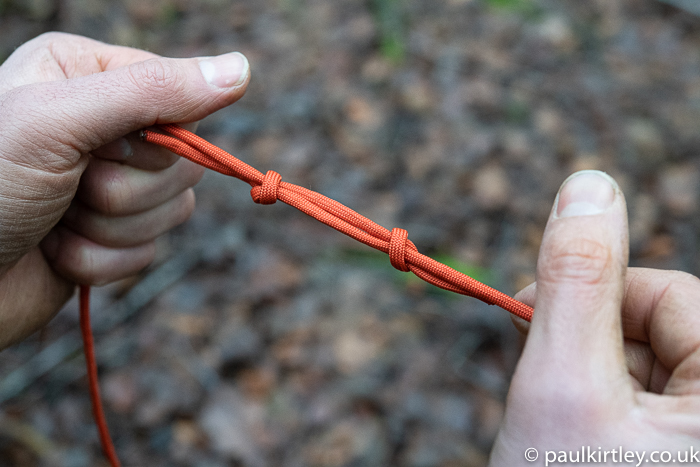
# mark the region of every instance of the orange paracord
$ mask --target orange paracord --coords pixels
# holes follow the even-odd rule
[[[421,254],[408,238],[405,230],[396,228],[390,231],[338,202],[305,188],[281,181],[281,176],[272,170],[264,174],[207,141],[176,125],[158,125],[158,129],[170,134],[164,134],[149,130],[141,131],[144,140],[167,148],[175,153],[206,167],[249,183],[252,187],[251,194],[254,201],[261,204],[272,204],[279,200],[296,208],[325,224],[371,247],[390,255],[391,265],[402,271],[410,271],[422,279],[441,288],[476,298],[489,304],[496,305],[520,317],[529,321],[532,315],[532,308],[464,274]]]
[[[97,426],[100,440],[105,457],[108,459],[112,467],[121,467],[109,433],[100,396],[93,336],[90,321],[90,304],[89,300],[90,292],[90,287],[85,285],[80,285],[80,321],[87,371],[90,394],[94,419]]]
[[[390,231],[336,201],[308,189],[282,181],[280,175],[273,171],[262,173],[223,150],[190,132],[174,124],[156,126],[162,133],[151,130],[142,130],[141,135],[143,140],[163,147],[198,164],[226,175],[235,177],[251,185],[251,195],[255,203],[272,204],[279,200],[296,208],[323,223],[373,248],[388,254],[393,267],[401,271],[412,272],[421,279],[438,287],[461,294],[470,296],[492,305],[496,305],[530,322],[533,311],[531,307],[460,272],[419,253],[415,245],[410,241],[406,229],[394,228]],[[81,324],[83,331],[93,407],[104,451],[113,466],[119,466],[110,440],[100,402],[93,348],[89,322],[88,287],[81,287]]]

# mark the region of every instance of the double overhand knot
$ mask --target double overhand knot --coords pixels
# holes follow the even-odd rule
[[[392,228],[389,244],[389,254],[391,265],[395,268],[403,272],[409,272],[410,270],[409,266],[406,261],[406,254],[408,249],[415,250],[417,253],[417,249],[413,243],[408,238],[408,233],[405,229],[397,228]]]
[[[273,204],[277,201],[278,197],[281,180],[281,175],[273,170],[269,170],[263,177],[262,184],[251,189],[251,196],[254,202],[265,205]]]

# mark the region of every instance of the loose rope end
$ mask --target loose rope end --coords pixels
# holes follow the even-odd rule
[[[89,387],[93,413],[102,447],[104,454],[109,461],[112,467],[120,467],[121,465],[117,457],[115,448],[112,441],[108,428],[100,395],[98,379],[93,336],[90,321],[90,287],[86,285],[81,285],[79,293],[80,303],[80,323],[83,341],[87,370]]]

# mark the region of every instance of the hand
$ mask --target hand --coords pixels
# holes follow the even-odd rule
[[[647,457],[655,450],[682,456],[700,441],[700,319],[696,306],[700,301],[700,280],[690,275],[678,272],[628,268],[628,236],[626,206],[622,192],[611,178],[599,172],[587,171],[572,175],[561,188],[545,231],[538,262],[537,282],[520,293],[518,298],[534,305],[534,314],[524,350],[513,377],[504,420],[492,452],[490,466],[543,465],[564,451],[575,453],[588,445],[593,452],[618,450],[617,461],[609,452],[606,465],[619,462],[619,449],[646,451],[646,463],[655,459]],[[540,457],[537,463],[527,462],[524,456],[527,448],[538,449]],[[592,458],[582,458],[579,462],[588,465]]]
[[[239,54],[187,59],[166,59],[141,50],[109,45],[72,35],[51,32],[22,45],[0,68],[0,291],[0,349],[17,341],[46,323],[73,293],[74,283],[102,284],[135,274],[154,259],[154,238],[188,218],[195,204],[191,187],[201,178],[203,170],[195,164],[139,140],[137,130],[159,123],[192,123],[242,97],[249,79],[248,62]]]

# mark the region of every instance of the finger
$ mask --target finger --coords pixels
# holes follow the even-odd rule
[[[162,170],[169,167],[179,160],[180,157],[166,149],[143,141],[138,130],[129,134],[92,151],[91,154],[96,158],[121,162],[126,165],[146,170],[153,171]],[[189,131],[195,132],[199,122],[180,125]]]
[[[536,282],[532,283],[517,293],[513,298],[530,306],[534,307],[536,296]],[[530,327],[530,322],[527,321],[513,314],[510,314],[511,320],[516,328],[521,334],[526,336],[528,334]]]
[[[624,345],[625,349],[626,364],[635,390],[655,393],[659,394],[663,393],[671,376],[671,372],[656,356],[651,346],[647,343],[632,339],[625,339]]]
[[[127,135],[100,147],[90,152],[95,158],[120,162],[126,165],[152,171],[165,169],[174,164],[180,157],[164,148],[140,141],[139,132],[133,132]]]
[[[176,164],[166,169],[154,172],[134,168],[110,161],[92,159],[81,179],[76,197],[86,206],[106,216],[125,216],[140,213],[154,208],[170,200],[199,182],[205,171],[202,167],[186,159],[179,159]]]
[[[228,53],[220,56],[188,59],[155,58],[113,70],[59,82],[51,82],[19,87],[0,96],[0,121],[22,121],[27,118],[40,121],[43,125],[11,125],[0,135],[0,142],[6,142],[18,159],[28,158],[20,149],[39,146],[46,149],[47,156],[38,160],[17,160],[44,171],[62,172],[74,167],[82,155],[136,130],[159,123],[194,122],[213,112],[234,102],[243,95],[249,78],[248,63],[244,56],[238,53]]]
[[[61,80],[78,77],[115,69],[123,66],[157,57],[157,55],[143,50],[106,44],[95,40],[71,34],[53,32],[43,34],[21,45],[0,67],[0,94],[20,86],[49,81]]]
[[[63,224],[80,235],[94,242],[107,247],[116,248],[132,247],[149,242],[188,219],[194,209],[195,202],[193,189],[189,189],[176,197],[150,210],[132,215],[120,217],[107,216],[93,210],[79,203],[73,203],[66,212],[62,220]]]
[[[138,273],[152,262],[155,256],[155,242],[128,248],[110,248],[93,242],[62,225],[58,225],[45,237],[40,245],[42,251],[54,270],[67,279],[75,283],[89,285],[102,285],[131,276]]]
[[[628,268],[625,283],[625,290],[622,308],[622,323],[626,365],[637,389],[658,393],[663,392],[671,375],[669,368],[674,368],[700,346],[700,330],[692,317],[696,315],[696,304],[700,298],[700,288],[695,277],[679,271],[667,271],[639,268]],[[534,307],[537,285],[536,281],[516,294],[514,298]],[[665,342],[655,341],[654,346],[650,345],[652,325],[669,331],[664,333],[667,338]],[[517,317],[510,316],[519,333],[527,335],[531,324]],[[688,315],[688,319],[678,320],[674,315],[679,312]],[[688,326],[688,321],[694,325]]]
[[[668,394],[700,394],[700,313],[697,306],[700,301],[700,279],[687,273],[676,271],[662,271],[639,268],[629,268],[625,298],[622,310],[622,316],[626,336],[637,341],[648,344],[659,363],[658,372],[650,375],[663,382],[664,375],[672,372],[663,391]]]
[[[521,362],[525,368],[545,372],[548,384],[560,385],[575,393],[585,391],[597,394],[617,394],[621,382],[627,383],[620,318],[620,313],[628,254],[627,218],[624,197],[616,183],[608,175],[595,171],[583,171],[573,175],[562,185],[544,234],[537,267],[537,290],[534,315]],[[603,388],[597,393],[596,387]]]

